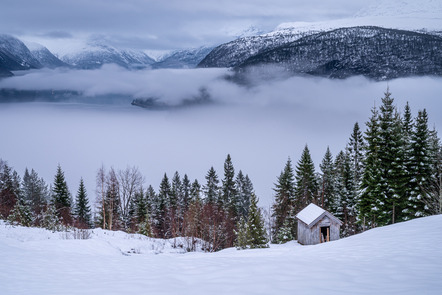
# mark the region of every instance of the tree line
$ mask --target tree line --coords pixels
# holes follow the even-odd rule
[[[311,202],[329,211],[342,220],[341,236],[349,236],[369,228],[441,213],[442,201],[441,193],[442,147],[436,131],[429,129],[426,109],[419,111],[417,117],[413,119],[408,102],[401,115],[388,89],[379,108],[373,107],[371,118],[367,121],[364,133],[356,122],[345,149],[334,156],[328,147],[316,172],[307,144],[294,168],[289,157],[274,186],[274,202],[266,219],[260,207],[250,178],[240,170],[236,174],[230,155],[225,158],[223,176],[221,180],[213,166],[208,170],[203,185],[196,179],[191,181],[185,173],[183,177],[176,171],[171,179],[165,173],[156,191],[151,184],[145,187],[145,178],[135,166],[120,170],[99,168],[96,175],[96,202],[91,206],[82,178],[74,199],[68,187],[62,168],[58,165],[53,183],[49,185],[33,170],[26,169],[22,179],[5,161],[0,159],[0,217],[13,223],[28,226],[39,226],[54,230],[69,226],[80,228],[100,227],[104,229],[138,233],[157,238],[192,237],[192,251],[198,241],[204,241],[205,250],[214,251],[233,246],[240,248],[266,247],[269,242],[280,243],[296,239],[296,214]]]
[[[366,124],[366,129],[364,134],[356,122],[345,149],[333,157],[328,147],[319,166],[321,170],[317,173],[308,148],[306,145],[294,170],[289,158],[275,185],[275,201],[272,207],[273,224],[271,234],[272,242],[282,242],[296,238],[297,227],[295,215],[310,203],[314,203],[334,214],[342,221],[341,236],[349,236],[369,228],[386,225],[419,217],[442,213],[442,146],[434,127],[431,131],[428,126],[428,116],[425,109],[418,111],[417,117],[413,118],[409,104],[405,106],[403,113],[399,112],[388,89],[379,108],[373,107],[371,116]]]
[[[39,226],[54,230],[72,226],[85,229],[95,227],[111,230],[120,230],[165,239],[183,236],[192,237],[191,250],[194,250],[198,241],[203,241],[203,248],[207,251],[214,251],[229,247],[247,248],[266,247],[268,242],[261,210],[258,206],[258,199],[254,192],[253,185],[248,175],[240,171],[236,174],[229,154],[224,162],[224,176],[221,180],[212,166],[205,176],[206,184],[202,185],[195,179],[192,183],[186,173],[182,178],[177,171],[170,180],[166,173],[162,179],[157,192],[150,184],[145,190],[144,185],[145,180],[137,167],[128,167],[122,170],[99,168],[96,177],[96,200],[93,206],[95,210],[91,208],[82,178],[74,200],[69,190],[61,166],[59,165],[53,182],[49,187],[35,171],[26,169],[23,179],[4,161],[0,160],[0,211],[1,217],[13,223],[28,226]],[[238,234],[242,237],[240,244],[237,238]]]

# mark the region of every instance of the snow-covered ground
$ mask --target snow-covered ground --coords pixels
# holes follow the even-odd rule
[[[95,229],[88,240],[68,239],[66,234],[53,233],[40,229],[16,227],[0,224],[0,294],[207,294],[442,294],[442,216],[433,216],[372,230],[346,239],[314,246],[301,246],[293,242],[282,245],[272,245],[271,249],[242,250],[228,249],[215,253],[185,253],[170,246],[173,241],[163,241],[117,232],[110,232]]]

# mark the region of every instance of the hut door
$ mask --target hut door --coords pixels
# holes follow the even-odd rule
[[[331,241],[330,240],[330,227],[328,226],[326,227],[321,227],[320,230],[320,243],[327,242]]]

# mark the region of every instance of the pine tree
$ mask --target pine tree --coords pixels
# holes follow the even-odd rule
[[[37,226],[39,223],[39,219],[41,219],[41,214],[46,206],[49,196],[49,191],[47,186],[43,178],[39,178],[37,173],[32,169],[30,173],[26,167],[22,182],[22,187],[23,197],[26,202],[28,202],[32,213],[35,217]]]
[[[52,189],[52,203],[55,207],[60,218],[63,224],[68,225],[72,224],[71,207],[71,198],[65,178],[64,173],[62,170],[60,165],[58,165],[56,174],[54,178],[54,181]]]
[[[246,249],[248,245],[248,241],[247,232],[248,234],[247,225],[245,219],[241,216],[240,215],[240,220],[238,221],[236,234],[237,236],[236,240],[235,245],[238,250],[245,249]]]
[[[254,193],[252,193],[250,201],[250,205],[248,219],[246,226],[247,238],[247,244],[252,248],[264,248],[268,247],[268,241],[266,237],[266,233],[264,225],[264,221],[262,216],[261,211],[258,207],[258,199]]]
[[[355,185],[355,189],[358,190],[361,184],[364,168],[364,157],[365,145],[362,133],[359,128],[359,124],[356,122],[354,125],[353,131],[349,139],[347,147],[348,152],[351,163],[351,168],[352,166],[354,180],[352,181]],[[355,193],[356,196],[359,193],[355,192]]]
[[[182,185],[182,197],[180,201],[180,206],[182,209],[183,214],[188,210],[191,200],[190,194],[191,188],[191,183],[186,173],[183,178]]]
[[[412,146],[412,136],[414,128],[414,121],[412,117],[411,111],[408,101],[404,109],[404,113],[402,121],[402,136],[403,144],[404,166],[404,173],[405,181],[407,184],[407,188],[404,192],[404,200],[406,200],[406,205],[402,212],[404,216],[404,220],[410,219],[411,212],[412,212],[410,204],[411,196],[413,193],[413,189],[410,185],[413,181],[413,163],[412,159],[413,155]]]
[[[296,183],[295,194],[295,207],[294,205],[295,212],[300,212],[304,208],[311,203],[316,203],[318,195],[318,187],[317,180],[315,174],[315,170],[313,162],[307,145],[306,145],[296,167],[295,174]]]
[[[330,210],[333,203],[335,203],[335,196],[336,192],[335,183],[335,178],[333,157],[328,146],[326,152],[320,165],[321,173],[322,171],[320,186],[320,199],[319,205],[326,210]]]
[[[292,219],[288,220],[287,219],[289,215],[293,214],[294,200],[295,188],[293,168],[292,169],[291,159],[289,158],[286,163],[285,167],[278,178],[274,188],[275,194],[275,201],[272,207],[272,217],[275,219],[272,236],[276,238],[272,241],[275,243],[281,242],[280,237],[281,237],[280,233],[281,229],[284,225],[288,226],[290,229],[290,236],[293,237],[295,224],[289,223]]]
[[[240,217],[241,217],[247,221],[248,212],[250,205],[250,201],[251,195],[253,191],[253,185],[248,176],[248,175],[244,176],[241,170],[240,170],[237,175],[236,180],[237,194],[238,194],[237,198],[238,200],[237,211]]]
[[[156,198],[156,193],[152,185],[149,185],[146,191],[145,200],[147,209],[150,214],[152,214],[153,210],[153,203]]]
[[[428,184],[424,189],[424,200],[427,206],[429,214],[442,214],[442,145],[440,139],[438,138],[437,131],[433,129],[430,136],[430,146],[432,163],[432,167],[431,169],[432,173],[431,178]]]
[[[206,185],[204,186],[205,202],[207,204],[214,204],[218,203],[218,199],[220,198],[220,193],[219,182],[217,174],[215,170],[212,166],[209,170],[205,178],[206,178]]]
[[[224,208],[224,210],[229,211],[232,215],[235,220],[237,217],[237,203],[238,205],[236,184],[234,179],[235,177],[235,173],[233,165],[231,159],[230,154],[228,154],[224,164],[224,178],[222,181],[222,192],[219,204],[220,207]]]
[[[56,207],[52,204],[49,204],[44,212],[43,211],[42,217],[41,226],[46,229],[53,231],[53,232],[62,230],[62,224],[60,219],[58,216]]]
[[[14,207],[20,195],[20,188],[18,180],[18,176],[13,174],[16,171],[12,171],[12,168],[4,161],[0,158],[0,218],[6,219],[9,215],[11,211]]]
[[[277,233],[276,238],[277,243],[281,244],[285,243],[289,241],[295,240],[295,236],[293,234],[293,228],[292,221],[291,223],[292,218],[286,218],[283,224]]]
[[[342,236],[348,236],[354,234],[356,231],[356,208],[357,202],[356,198],[353,172],[352,167],[352,162],[349,153],[341,151],[336,157],[334,167],[335,165],[336,189],[337,199],[339,203],[335,201],[332,212],[343,221],[343,225],[341,227],[341,232]]]
[[[182,194],[182,184],[180,176],[178,172],[179,171],[176,171],[172,179],[170,192],[169,203],[170,208],[176,211],[181,202],[183,197]]]
[[[191,186],[190,191],[190,204],[191,204],[197,200],[200,200],[201,198],[201,186],[198,181],[199,180],[195,179]]]
[[[86,190],[84,184],[83,180],[81,177],[79,187],[76,198],[76,202],[74,210],[74,213],[76,217],[78,224],[79,228],[90,228],[91,224],[91,210],[88,201]]]
[[[361,194],[362,179],[364,171],[365,144],[363,136],[358,124],[357,121],[354,125],[353,131],[349,139],[348,144],[346,148],[349,159],[351,163],[350,166],[351,172],[353,176],[352,187],[353,190],[351,194],[353,198],[355,204],[352,208],[352,216],[354,216],[355,223],[359,214],[357,205],[359,201]],[[358,225],[354,224],[354,229],[357,230],[357,226]]]
[[[13,224],[25,226],[27,227],[32,225],[32,216],[30,207],[28,203],[24,198],[20,197],[15,204],[8,217],[8,221],[12,223]]]
[[[168,217],[169,218],[169,222],[171,229],[171,236],[179,236],[182,229],[183,218],[184,218],[183,206],[185,206],[183,199],[182,183],[181,178],[177,170],[172,178],[171,189]]]
[[[149,212],[147,206],[144,206],[144,209],[143,207],[139,205],[138,210],[139,222],[137,226],[138,228],[138,233],[142,234],[146,236],[151,237],[153,236],[153,234]]]
[[[407,200],[405,199],[406,171],[404,155],[404,145],[402,135],[402,121],[393,104],[394,100],[391,96],[387,89],[385,96],[382,100],[382,104],[380,108],[380,139],[382,143],[379,153],[382,177],[381,180],[381,195],[378,199],[377,207],[381,208],[378,218],[378,222],[383,225],[405,220],[401,212],[405,209]]]
[[[153,217],[155,230],[159,238],[170,237],[170,226],[168,217],[171,187],[169,180],[166,173],[165,173],[162,180],[160,184],[160,188],[156,198],[153,203]]]
[[[381,180],[381,175],[379,151],[381,142],[380,137],[379,114],[377,108],[372,108],[372,115],[369,121],[366,123],[367,129],[365,133],[365,138],[366,142],[365,151],[366,156],[364,162],[365,169],[363,175],[361,185],[362,192],[359,201],[359,218],[362,222],[363,226],[374,227],[378,224],[376,218],[379,208],[377,208],[375,204],[377,197],[382,193],[378,184]]]
[[[407,206],[406,194],[407,172],[405,156],[405,144],[402,135],[403,126],[402,121],[393,104],[394,100],[387,89],[380,108],[380,112],[377,117],[372,119],[378,121],[374,123],[367,124],[368,129],[366,138],[368,143],[366,163],[366,172],[363,179],[362,187],[364,191],[361,197],[360,206],[362,211],[361,218],[366,217],[368,210],[372,211],[372,217],[377,221],[371,220],[372,225],[384,225],[407,219],[403,213]],[[376,126],[376,137],[373,138],[372,126]],[[373,209],[366,209],[369,207]]]
[[[428,119],[426,109],[419,111],[416,120],[415,128],[412,134],[412,160],[411,169],[412,179],[410,185],[412,188],[409,199],[410,209],[407,216],[410,219],[429,215],[428,208],[423,200],[424,196],[424,188],[429,186],[430,180],[432,176],[432,159],[430,133],[428,126]]]

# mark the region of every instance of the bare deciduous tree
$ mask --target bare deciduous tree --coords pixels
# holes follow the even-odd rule
[[[123,222],[126,229],[130,220],[129,212],[131,201],[135,194],[141,190],[144,182],[144,178],[139,171],[137,167],[127,167],[126,169],[118,171],[118,181],[120,185],[120,200],[119,204]]]

